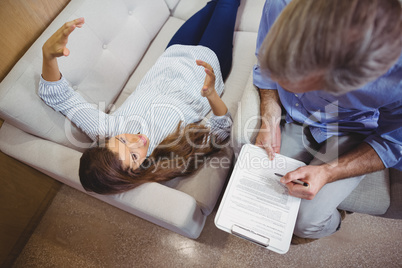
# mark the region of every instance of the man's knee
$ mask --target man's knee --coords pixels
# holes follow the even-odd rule
[[[328,236],[336,232],[339,226],[340,220],[333,214],[327,217],[317,217],[317,215],[310,215],[309,213],[305,213],[299,212],[299,215],[295,225],[294,234],[300,237],[305,238],[319,238],[323,237]]]

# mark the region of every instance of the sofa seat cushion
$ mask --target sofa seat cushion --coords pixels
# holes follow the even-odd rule
[[[381,215],[383,217],[397,219],[402,219],[402,171],[395,169],[391,168],[390,170],[389,168],[390,184],[390,196],[391,194],[390,202],[390,206],[385,214]]]
[[[251,1],[242,1],[239,7],[237,19],[235,29],[235,31],[250,32],[258,32],[259,23],[261,18],[263,7],[265,0],[255,0]],[[190,0],[181,0],[177,7],[172,11],[172,16],[185,21],[189,19],[192,15],[206,5],[209,0],[196,0],[198,1]]]
[[[203,214],[204,215],[208,215],[212,212],[224,186],[232,168],[233,156],[233,152],[230,147],[226,147],[220,156],[214,156],[208,160],[198,172],[193,175],[186,177],[172,179],[172,180],[162,183],[164,185],[187,194],[195,199]],[[200,161],[204,161],[201,158]]]
[[[8,122],[29,133],[82,151],[86,147],[90,144],[88,137],[74,126],[60,114],[54,111],[43,103],[37,95],[38,84],[42,67],[41,47],[48,38],[67,21],[80,17],[85,17],[86,22],[82,29],[77,29],[69,38],[68,48],[71,52],[69,57],[59,59],[60,70],[70,83],[74,90],[79,91],[85,99],[104,111],[109,110],[129,77],[135,69],[150,44],[170,15],[170,11],[164,0],[128,0],[124,1],[102,0],[72,0],[40,37],[36,41],[0,85],[0,117]]]
[[[338,207],[338,208],[343,210],[362,213],[374,215],[380,215],[385,214],[390,205],[390,186],[389,171],[388,169],[369,174],[366,175],[366,176],[355,189]]]

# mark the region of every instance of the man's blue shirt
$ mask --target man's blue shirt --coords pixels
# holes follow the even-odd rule
[[[258,64],[254,68],[254,84],[261,89],[272,89],[277,90],[282,104],[287,113],[286,118],[287,122],[297,122],[308,126],[317,142],[322,142],[334,135],[346,135],[350,133],[358,133],[366,136],[365,142],[371,145],[382,160],[386,167],[394,167],[402,171],[402,54],[395,65],[385,74],[374,81],[367,84],[360,89],[338,96],[322,91],[315,91],[294,94],[285,90],[278,84],[262,73]],[[280,13],[290,0],[267,0],[263,10],[257,41],[256,55],[266,35]]]

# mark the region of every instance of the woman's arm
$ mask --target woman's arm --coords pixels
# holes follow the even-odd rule
[[[207,63],[200,60],[196,60],[197,65],[205,67],[206,77],[201,92],[202,96],[207,98],[211,107],[213,114],[207,124],[211,131],[217,138],[217,139],[222,141],[229,137],[231,129],[232,124],[232,120],[231,115],[227,107],[218,94],[215,89],[215,75],[212,67]]]
[[[46,81],[42,78],[40,79],[39,86],[38,95],[48,106],[61,113],[65,116],[79,128],[85,132],[92,140],[96,140],[97,136],[107,136],[109,128],[112,124],[110,123],[109,116],[103,112],[99,110],[94,106],[86,101],[80,94],[72,89],[66,79],[63,76],[60,80],[53,82]]]
[[[226,115],[228,111],[227,107],[218,94],[215,89],[215,75],[212,67],[207,63],[200,60],[196,60],[197,65],[202,66],[205,68],[206,76],[204,83],[204,85],[201,91],[202,96],[207,98],[211,107],[213,114],[217,116],[222,116]]]
[[[84,18],[80,18],[66,23],[49,38],[45,43],[42,48],[43,59],[42,72],[42,77],[47,81],[51,82],[60,80],[61,77],[57,61],[57,57],[66,56],[70,53],[66,46],[68,40],[68,36],[73,32],[76,27],[81,27],[84,23]]]
[[[69,35],[73,32],[76,27],[82,27],[85,19],[81,18],[66,23],[51,36],[45,43],[42,48],[43,56],[42,77],[40,80],[38,93],[41,98],[46,104],[67,117],[78,127],[86,133],[93,141],[99,136],[106,136],[108,132],[107,126],[110,126],[108,115],[100,111],[91,104],[86,101],[81,95],[70,87],[68,82],[65,78],[61,76],[57,62],[57,57],[67,56],[71,53],[66,47]]]

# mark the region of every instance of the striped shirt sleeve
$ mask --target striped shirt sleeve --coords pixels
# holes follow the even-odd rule
[[[225,115],[221,116],[217,116],[213,114],[209,120],[206,124],[211,130],[211,134],[216,135],[218,139],[222,141],[229,137],[231,132],[232,122],[233,122],[232,117],[230,112],[228,111]]]
[[[106,136],[107,131],[106,127],[107,125],[108,115],[98,109],[88,102],[77,92],[70,87],[68,82],[63,76],[59,81],[53,82],[46,81],[41,77],[39,85],[39,91],[38,93],[40,97],[45,103],[56,111],[60,112],[73,122],[76,126],[86,133],[94,142],[98,136]]]

